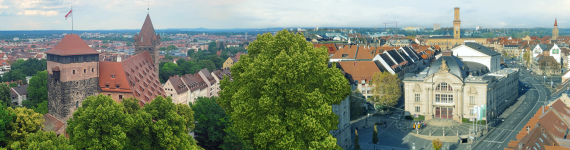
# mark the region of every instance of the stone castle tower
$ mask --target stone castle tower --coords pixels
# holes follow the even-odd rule
[[[48,113],[65,123],[68,120],[86,98],[99,93],[99,86],[98,88],[99,78],[98,72],[99,64],[99,52],[91,48],[76,34],[68,34],[54,47],[50,50],[46,52],[47,56],[48,86]]]
[[[460,17],[459,11],[460,13],[460,9],[459,7],[455,7],[454,10],[454,19],[453,23],[454,27],[454,38],[460,38],[461,36],[460,27],[461,23],[460,19],[459,15]]]
[[[159,66],[160,62],[159,57],[159,46],[161,42],[160,40],[161,38],[159,34],[156,34],[152,23],[149,14],[147,14],[146,18],[139,34],[135,35],[134,40],[135,51],[135,55],[144,52],[142,51],[147,51],[149,52],[154,63],[156,76],[160,75],[159,74]]]
[[[554,27],[552,31],[552,40],[557,40],[558,36],[559,36],[559,32],[557,23],[557,19],[555,19]]]

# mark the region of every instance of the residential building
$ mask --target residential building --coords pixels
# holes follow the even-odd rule
[[[561,70],[562,64],[565,62],[562,62],[561,51],[557,44],[538,44],[534,46],[533,47],[533,57],[531,60],[531,67],[533,71],[539,74],[546,75],[561,74]]]
[[[233,67],[233,64],[237,63],[237,61],[239,61],[241,55],[245,54],[244,53],[238,52],[236,55],[228,57],[228,59],[225,59],[227,60],[223,63],[223,67],[221,68],[225,69],[229,69],[232,65]]]
[[[508,150],[531,149],[536,149],[547,150],[552,149],[561,150],[570,149],[570,139],[568,130],[570,130],[569,126],[570,122],[570,108],[559,99],[553,102],[548,106],[541,106],[537,112],[530,119],[516,136],[516,140],[512,140],[508,143],[508,147],[503,149]]]
[[[363,94],[366,98],[371,98],[373,95],[372,91],[374,87],[370,81],[371,81],[375,73],[381,73],[375,62],[371,61],[342,61],[338,63],[338,67],[345,72],[351,75],[352,79],[357,86],[357,90]]]
[[[194,103],[198,97],[217,97],[220,90],[220,82],[224,76],[231,76],[229,69],[216,70],[212,72],[210,72],[205,68],[194,74],[188,74],[181,76],[176,75],[169,78],[163,87],[165,91],[166,95],[172,97],[173,103],[180,104],[185,104]]]
[[[28,96],[27,89],[28,85],[19,85],[16,87],[11,87],[10,90],[11,102],[15,105],[22,106],[22,102],[26,100],[27,100],[27,94]]]
[[[514,103],[519,93],[518,81],[519,81],[518,69],[514,68],[497,69],[493,62],[497,52],[492,53],[480,49],[476,49],[471,46],[459,46],[452,49],[458,51],[446,51],[427,68],[419,74],[407,74],[403,81],[404,85],[405,111],[413,115],[424,115],[427,121],[434,118],[451,119],[461,123],[464,118],[475,118],[485,120],[496,117],[500,114],[509,106]],[[480,113],[476,114],[472,113],[474,109],[478,109]],[[475,59],[472,57],[483,57],[480,59]],[[462,53],[473,53],[471,55]]]

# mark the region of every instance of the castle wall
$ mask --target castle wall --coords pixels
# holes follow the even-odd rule
[[[99,81],[98,77],[90,78],[82,80],[62,82],[63,81],[56,81],[53,76],[53,74],[48,74],[48,112],[53,116],[57,118],[63,122],[67,122],[67,121],[82,103],[88,96],[93,96],[99,94],[99,89],[98,85]]]
[[[60,68],[60,78],[61,82],[73,81],[77,81],[90,78],[94,78],[98,77],[98,62],[93,62],[73,63],[65,64],[49,61],[47,64],[47,68],[48,74],[53,74],[53,68],[58,67]],[[98,86],[98,83],[94,84]]]

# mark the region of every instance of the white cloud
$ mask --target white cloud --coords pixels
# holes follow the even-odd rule
[[[59,13],[55,11],[50,11],[34,10],[25,10],[17,13],[18,15],[33,16],[47,16],[49,17],[58,15]]]

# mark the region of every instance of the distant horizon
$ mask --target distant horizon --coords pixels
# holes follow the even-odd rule
[[[453,27],[453,8],[460,7],[461,28],[470,28],[481,26],[488,29],[501,28],[532,28],[537,27],[552,28],[555,19],[558,19],[559,28],[570,28],[570,11],[564,6],[570,6],[570,1],[561,1],[551,0],[535,1],[525,0],[521,1],[467,0],[463,1],[443,0],[438,2],[417,0],[405,1],[371,1],[359,0],[303,1],[299,0],[277,1],[251,0],[222,0],[200,1],[176,0],[99,0],[95,1],[85,0],[77,0],[73,1],[61,0],[0,0],[0,20],[4,20],[0,28],[7,31],[40,30],[62,30],[71,29],[73,17],[74,29],[95,30],[140,29],[147,14],[149,14],[156,29],[204,28],[213,29],[302,27],[310,28],[319,27],[333,27],[346,28],[357,27],[361,28],[402,27],[414,27],[431,28],[435,24],[439,24],[444,27]],[[65,15],[71,10],[73,5],[72,18],[65,19]]]
[[[155,30],[191,30],[195,29],[214,30],[249,30],[270,29],[299,29],[297,28],[306,29],[315,29],[315,27],[269,27],[267,28],[155,28]],[[381,30],[386,28],[376,27],[319,27],[319,29],[329,28],[334,29],[377,29]],[[94,29],[80,30],[74,29],[73,31],[112,31],[129,30],[133,30],[140,31],[140,29]],[[541,27],[509,28],[484,28],[484,27],[480,29],[552,29],[552,26],[551,28],[545,27]],[[70,31],[72,30],[59,30],[61,29],[53,30],[46,30],[41,29],[37,30],[0,30],[0,32],[19,31]],[[408,27],[418,27],[416,26],[407,26],[405,27],[389,27],[386,29],[402,29]],[[452,29],[452,26],[448,27],[441,27],[441,29],[448,28]],[[477,29],[475,28],[463,28],[463,27],[460,29]],[[421,27],[424,29],[433,29],[433,27],[429,28],[427,28]],[[560,27],[557,29],[570,29],[570,28],[560,28]]]

